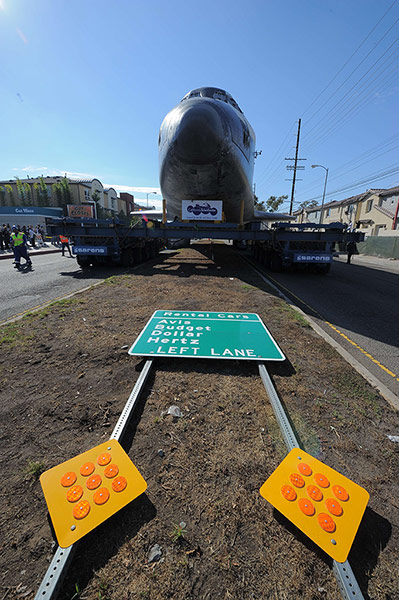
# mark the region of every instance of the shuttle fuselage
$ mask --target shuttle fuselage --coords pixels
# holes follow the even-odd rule
[[[159,167],[161,192],[167,202],[168,218],[181,217],[182,200],[202,201],[215,200],[222,200],[225,220],[229,222],[239,222],[241,202],[244,201],[244,220],[248,221],[254,219],[254,198],[252,186],[254,166],[255,133],[239,107],[230,94],[218,88],[204,87],[189,92],[176,107],[167,114],[162,123],[159,135]]]

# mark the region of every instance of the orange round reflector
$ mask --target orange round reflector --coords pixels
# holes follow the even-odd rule
[[[100,505],[105,504],[108,500],[110,496],[109,492],[106,488],[102,487],[97,490],[93,496],[93,501],[94,499],[95,504]]]
[[[308,476],[312,474],[312,470],[310,466],[308,464],[304,463],[299,463],[297,468],[302,475]]]
[[[335,531],[335,524],[333,520],[330,516],[325,513],[320,513],[317,517],[319,524],[323,530],[329,533],[331,533]]]
[[[101,466],[104,466],[110,463],[111,459],[111,455],[110,454],[105,452],[106,453],[101,454],[97,459],[97,463]]]
[[[332,490],[337,499],[338,499],[342,501],[346,501],[349,499],[349,495],[347,491],[343,487],[338,485],[333,485]]]
[[[298,504],[300,509],[305,515],[309,516],[313,516],[315,512],[314,506],[313,505],[311,501],[306,499],[307,498],[303,498],[299,499]]]
[[[69,489],[67,493],[67,500],[70,502],[75,502],[79,500],[82,496],[83,494],[83,490],[81,486],[79,485],[75,485]]]
[[[108,478],[112,478],[119,474],[119,469],[117,465],[115,464],[111,464],[107,466],[104,471],[104,475]]]
[[[82,500],[76,505],[75,506],[73,510],[73,516],[77,519],[82,519],[88,515],[90,511],[90,505],[88,501]]]
[[[76,482],[77,476],[74,472],[66,472],[62,477],[60,482],[63,487],[67,487],[71,486]]]
[[[102,481],[101,477],[102,476],[95,474],[88,478],[86,485],[89,490],[93,490],[99,487]]]
[[[126,479],[122,476],[118,476],[117,478],[113,480],[112,484],[112,488],[115,492],[119,492],[123,491],[126,487],[127,483]]]
[[[91,462],[85,462],[80,468],[80,474],[83,476],[88,476],[92,474],[95,468],[95,465]]]
[[[317,484],[318,485],[323,488],[328,488],[330,484],[329,481],[326,476],[320,473],[316,473],[314,476],[314,479]]]
[[[301,475],[300,475],[296,473],[292,473],[289,478],[290,478],[291,483],[296,487],[301,488],[305,485],[305,483]]]
[[[327,498],[325,502],[327,508],[329,512],[335,516],[341,516],[343,512],[343,510],[341,506],[337,500],[331,498]]]
[[[281,492],[284,498],[290,501],[294,501],[296,499],[297,495],[295,491],[292,487],[288,485],[284,485],[281,489]]]
[[[309,496],[312,500],[319,501],[323,500],[323,495],[321,491],[317,486],[309,485],[307,488],[307,492]]]

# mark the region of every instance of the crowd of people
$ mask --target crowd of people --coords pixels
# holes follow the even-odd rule
[[[39,225],[35,226],[24,226],[16,225],[17,229],[26,236],[26,239],[30,246],[33,248],[44,246],[45,231],[43,227]],[[12,233],[13,227],[8,224],[3,224],[0,228],[0,251],[11,250],[13,245],[12,242]]]

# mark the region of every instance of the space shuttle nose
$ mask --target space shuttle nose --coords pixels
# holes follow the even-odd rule
[[[175,142],[175,150],[181,160],[188,163],[197,164],[204,164],[212,162],[217,156],[221,149],[224,135],[223,127],[221,119],[217,111],[211,105],[189,106],[182,113],[180,121],[176,131]]]

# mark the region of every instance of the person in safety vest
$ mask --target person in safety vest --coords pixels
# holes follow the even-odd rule
[[[19,230],[18,226],[12,225],[11,241],[12,245],[15,259],[14,263],[14,267],[21,271],[21,257],[26,260],[26,265],[30,267],[33,266],[27,250],[27,237],[23,232]]]
[[[71,250],[69,245],[69,241],[68,237],[61,235],[59,235],[60,240],[62,245],[62,256],[65,256],[65,248],[67,248],[69,252],[69,256],[72,257],[72,255]]]

